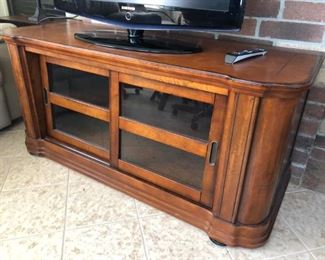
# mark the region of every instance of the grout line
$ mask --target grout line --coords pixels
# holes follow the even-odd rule
[[[314,145],[314,149],[319,149],[317,150],[325,151],[325,147],[319,147],[316,145]],[[316,161],[321,161],[323,160],[316,159],[311,157],[311,159],[318,160]]]
[[[307,104],[309,105],[309,104],[313,105],[317,105],[323,107],[324,106],[325,108],[325,104],[317,101],[307,100]],[[324,33],[324,43],[325,41],[325,31]]]
[[[261,19],[263,21],[283,22],[293,23],[304,24],[318,25],[323,26],[325,24],[324,22],[312,21],[305,20],[293,19],[284,18],[274,17],[267,17],[249,16],[245,16],[245,18],[254,19]]]
[[[313,3],[324,3],[324,1],[322,0],[304,0],[304,2]],[[290,1],[297,2],[301,2],[301,0],[292,0]]]
[[[136,221],[137,219],[137,217],[130,217],[128,218],[120,218],[115,220],[103,222],[101,222],[90,224],[82,225],[78,226],[66,227],[66,230],[69,231],[77,230],[81,229],[88,228],[101,225],[107,226],[118,223],[128,221]]]
[[[283,19],[284,15],[285,5],[285,0],[280,0],[280,5],[279,12],[277,16],[278,19]]]
[[[321,246],[323,247],[318,247],[311,250],[309,252],[315,260],[319,260],[317,259],[321,260],[315,256],[313,252],[314,251],[321,249],[324,249],[325,251],[325,246]]]
[[[289,194],[302,192],[309,191],[309,190],[305,188],[303,189],[291,191],[286,191],[286,194]]]
[[[325,249],[325,245],[324,246],[316,247],[309,250],[311,251],[322,249]]]
[[[231,252],[228,247],[227,245],[226,249],[231,260],[235,260],[231,253]]]
[[[263,260],[273,260],[273,259],[275,260],[283,257],[296,255],[306,253],[311,253],[307,250],[302,250],[304,251],[298,251],[287,254],[275,256],[273,257],[266,258]]]
[[[262,20],[257,18],[256,20],[255,35],[253,36],[258,37],[259,37],[260,29],[262,21]]]
[[[139,226],[140,226],[140,229],[143,245],[146,259],[149,260],[149,255],[147,247],[145,242],[144,233],[141,220],[139,216],[139,212],[137,202],[136,204],[136,200],[134,200],[134,202],[136,210],[137,217]]]
[[[309,247],[307,245],[300,237],[297,233],[286,220],[285,218],[280,216],[280,217],[282,220],[293,234],[294,234],[303,245],[306,249],[308,251],[309,251]]]
[[[306,193],[310,192],[314,194],[315,195],[317,195],[318,191],[317,193],[316,191],[306,188],[303,190],[294,191],[290,192],[285,192],[288,194],[293,194],[301,192],[308,192]]]
[[[39,189],[48,187],[53,186],[59,186],[64,184],[64,182],[59,182],[55,183],[51,183],[49,184],[38,185],[26,187],[19,188],[7,189],[1,190],[4,192],[21,191],[29,191],[35,189]]]
[[[311,252],[313,251],[309,251],[310,256],[311,255],[314,260],[318,260],[318,258]]]
[[[291,165],[296,167],[299,168],[305,169],[306,168],[305,164],[303,164],[295,162],[291,162]],[[311,136],[306,136],[309,137]],[[300,136],[302,136],[301,134]]]
[[[57,230],[57,231],[42,233],[36,233],[29,235],[14,237],[7,238],[1,239],[0,238],[0,242],[9,241],[17,240],[21,239],[25,239],[30,238],[42,236],[54,234],[61,232],[63,231],[61,230]]]
[[[5,177],[3,182],[0,187],[0,195],[2,193],[3,189],[3,188],[5,185],[5,183],[7,179],[9,172],[9,166],[6,170]]]
[[[64,254],[64,247],[66,235],[66,230],[67,214],[68,203],[69,191],[69,186],[70,174],[70,170],[68,170],[67,182],[66,193],[65,207],[64,216],[64,222],[62,238],[61,255],[61,260],[63,260]]]

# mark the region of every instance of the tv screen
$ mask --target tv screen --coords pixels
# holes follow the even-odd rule
[[[60,10],[121,26],[131,29],[137,29],[156,30],[167,29],[171,30],[176,29],[204,30],[229,31],[240,29],[243,19],[245,0],[54,0],[55,7]]]

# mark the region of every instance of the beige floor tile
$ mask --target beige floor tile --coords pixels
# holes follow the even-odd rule
[[[2,187],[2,186],[4,183],[7,175],[8,169],[8,164],[6,159],[0,157],[0,192]]]
[[[0,152],[0,156],[10,157],[25,156],[29,156],[29,154],[27,151],[25,144],[25,135],[24,131],[0,131],[0,148],[1,146]]]
[[[76,171],[70,169],[69,172],[69,183],[80,182],[84,181],[88,181],[93,180],[92,178],[88,177],[87,176]]]
[[[136,203],[138,211],[139,217],[144,217],[154,215],[164,214],[165,213],[161,211],[144,203],[140,201],[136,200]]]
[[[66,185],[58,185],[56,186],[50,186],[25,190],[3,191],[0,195],[0,240],[5,239],[21,237],[38,234],[50,233],[62,230],[64,223],[64,214],[66,194]]]
[[[316,259],[319,260],[325,260],[325,247],[319,249],[313,250],[311,252]]]
[[[284,256],[277,258],[272,258],[272,260],[315,260],[315,259],[311,254],[307,252],[302,252],[304,253],[300,253]]]
[[[61,165],[50,160],[43,158],[31,156],[26,157],[16,158],[10,158],[6,161],[9,165],[9,169],[6,181],[2,189],[5,190],[27,188],[38,186],[53,184],[59,184],[66,183],[68,175],[68,168]]]
[[[311,191],[301,191],[303,192],[291,193],[286,194],[286,195],[281,208],[281,213],[285,220],[290,226],[297,234],[300,239],[307,245],[309,249],[325,246],[325,195],[320,193],[315,193]]]
[[[306,190],[306,189],[298,185],[292,184],[294,183],[289,182],[286,192],[288,193],[292,192],[296,192]]]
[[[144,247],[143,244],[139,224],[136,220],[118,222],[107,225],[97,225],[85,228],[66,231],[64,253],[64,260],[74,260],[76,259],[81,260],[87,260],[94,259],[98,260],[117,259],[129,259],[140,260],[145,259]]]
[[[17,122],[13,123],[10,127],[6,128],[6,131],[23,131],[25,130],[25,126],[23,121],[22,119]]]
[[[71,183],[69,186],[68,205],[67,212],[67,227],[69,228],[88,225],[97,224],[115,221],[122,219],[133,218],[133,219],[137,217],[134,199],[122,193],[108,187],[94,180],[89,179],[81,182]]]
[[[258,260],[267,258],[280,256],[303,251],[307,250],[295,235],[291,232],[289,228],[281,218],[277,218],[273,231],[270,238],[267,243],[263,246],[256,249],[232,248],[231,247],[228,249],[233,258],[237,260],[237,259],[244,260],[254,259]]]
[[[217,260],[222,259],[229,260],[231,259],[225,247],[218,247],[213,244],[205,233],[188,224],[168,215],[161,215],[141,219],[143,230],[145,243],[149,254],[149,259],[153,260],[168,259],[186,259],[205,260],[212,259]]]
[[[61,258],[62,244],[62,240],[63,236],[61,231],[57,233],[45,235],[34,236],[26,238],[10,240],[0,242],[0,259],[3,260],[58,260]]]

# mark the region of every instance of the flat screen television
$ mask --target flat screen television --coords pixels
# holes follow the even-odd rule
[[[239,31],[243,22],[244,12],[245,0],[54,0],[54,4],[57,9],[96,20],[112,24],[126,28],[128,33],[117,35],[108,31],[103,31],[81,32],[76,34],[75,37],[82,40],[105,46],[123,49],[132,49],[138,51],[144,51],[162,53],[188,53],[200,51],[200,47],[195,45],[170,39],[158,40],[143,34],[145,30],[177,30],[220,31]]]

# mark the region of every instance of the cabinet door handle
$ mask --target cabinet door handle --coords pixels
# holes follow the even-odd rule
[[[46,88],[43,88],[43,93],[44,99],[46,106],[48,103],[48,93]]]
[[[219,144],[217,141],[212,141],[210,144],[210,150],[209,159],[209,163],[211,166],[215,166],[216,165],[217,155]]]

